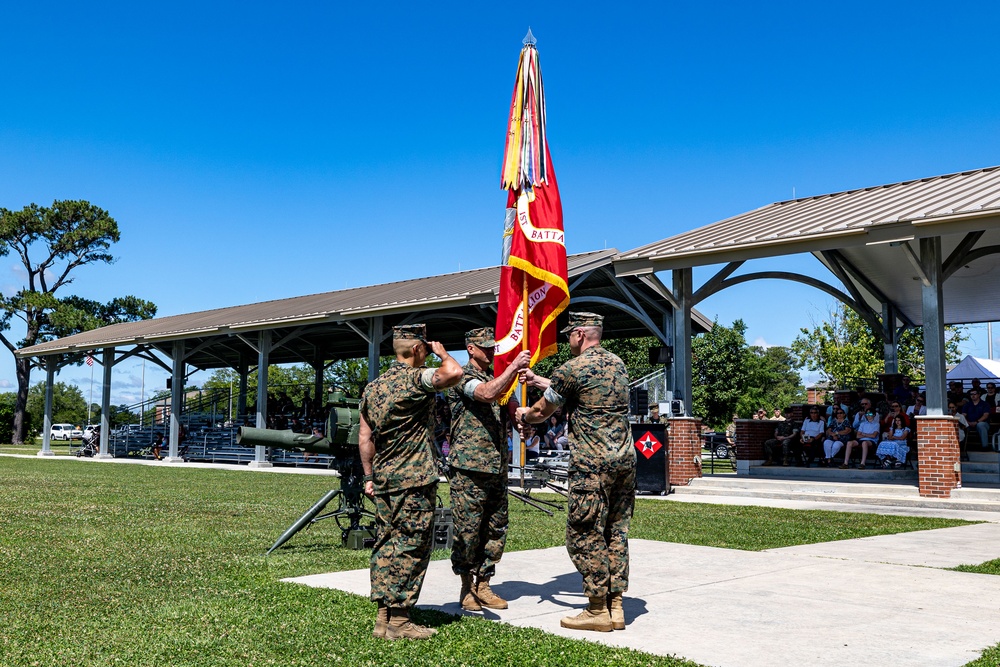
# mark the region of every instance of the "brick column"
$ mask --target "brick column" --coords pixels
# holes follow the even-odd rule
[[[671,485],[686,486],[693,479],[702,477],[701,460],[702,439],[701,434],[701,420],[693,417],[676,417],[668,419],[667,446],[667,454],[669,462],[669,481]]]
[[[949,498],[952,490],[961,487],[960,451],[957,430],[957,419],[947,416],[915,416],[917,437],[919,492],[921,496]]]
[[[749,474],[750,466],[762,463],[765,457],[763,443],[767,440],[773,438],[778,421],[766,420],[738,419],[736,423],[737,473],[744,475]]]

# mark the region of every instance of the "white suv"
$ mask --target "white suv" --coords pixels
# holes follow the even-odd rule
[[[59,424],[53,424],[50,430],[50,440],[62,440],[66,441],[71,440],[74,436],[73,434],[74,428],[73,424],[61,423]]]

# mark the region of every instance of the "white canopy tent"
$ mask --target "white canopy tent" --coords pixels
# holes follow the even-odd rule
[[[968,355],[958,364],[946,373],[947,381],[961,381],[966,384],[973,379],[979,379],[984,382],[995,382],[1000,383],[1000,361],[980,358]]]

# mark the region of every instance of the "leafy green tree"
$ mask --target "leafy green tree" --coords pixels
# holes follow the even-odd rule
[[[754,346],[748,348],[746,360],[748,375],[747,382],[741,393],[735,410],[737,414],[748,415],[762,406],[771,415],[771,410],[805,402],[806,396],[799,373],[795,369],[795,358],[789,348],[777,346],[765,348]]]
[[[0,443],[10,443],[12,438],[14,413],[17,397],[16,393],[12,392],[5,392],[0,395]]]
[[[729,418],[738,407],[742,396],[751,384],[750,351],[745,339],[746,324],[741,320],[736,320],[731,327],[722,326],[716,321],[708,332],[694,337],[692,341],[692,413],[701,417],[707,425],[717,428],[729,422]]]
[[[109,425],[114,428],[127,424],[139,424],[139,415],[131,411],[126,404],[121,404],[116,406],[112,404],[109,408]]]
[[[56,292],[72,282],[74,269],[92,263],[110,263],[115,260],[108,250],[120,237],[117,222],[104,210],[85,201],[55,201],[49,208],[32,204],[17,212],[0,208],[0,256],[15,252],[23,266],[26,284],[13,294],[0,296],[0,341],[13,354],[16,350],[62,336],[113,323],[151,318],[157,310],[154,304],[131,296],[114,299],[106,305],[75,296],[57,297]],[[25,418],[30,381],[30,359],[14,357],[18,385],[12,439],[14,443],[23,443],[28,425]],[[8,333],[15,318],[21,321],[25,331],[23,339],[16,340]]]
[[[885,370],[883,342],[853,309],[841,304],[829,313],[826,320],[815,325],[812,329],[802,328],[791,347],[798,365],[821,373],[825,380],[839,387],[852,387],[860,382],[873,380]],[[900,373],[908,374],[915,383],[923,382],[925,375],[922,327],[905,330],[900,337],[897,354]],[[968,338],[967,328],[960,326],[946,326],[945,331],[945,349],[946,363],[953,364],[961,360],[960,344]]]
[[[82,392],[77,386],[61,382],[54,382],[53,390],[52,423],[67,423],[82,426],[87,418],[87,404]],[[29,388],[27,403],[30,420],[30,427],[33,432],[41,432],[44,425],[45,381],[36,383]]]

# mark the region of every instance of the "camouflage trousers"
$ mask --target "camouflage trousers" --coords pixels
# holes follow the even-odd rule
[[[505,547],[508,525],[507,473],[495,474],[458,469],[452,469],[450,482],[452,513],[454,528],[451,562],[454,573],[459,575],[470,573],[485,578],[494,576],[496,564],[501,560]]]
[[[433,544],[432,528],[436,498],[436,482],[428,485],[375,496],[377,536],[370,563],[371,601],[383,603],[390,608],[410,608],[414,606],[419,595],[430,558]]]
[[[584,593],[589,597],[602,597],[611,592],[627,591],[629,574],[628,531],[634,507],[636,478],[634,466],[626,466],[609,472],[570,470],[566,540],[567,550],[574,565],[583,577]]]

